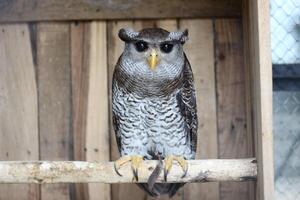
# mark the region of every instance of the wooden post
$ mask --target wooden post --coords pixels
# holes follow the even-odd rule
[[[273,158],[273,146],[272,123],[272,70],[271,59],[270,36],[270,23],[269,0],[244,0],[244,4],[243,13],[245,45],[248,50],[246,56],[249,62],[248,65],[250,76],[249,80],[251,83],[251,96],[253,129],[255,138],[255,152],[258,164],[258,175],[256,187],[256,200],[269,200],[274,199],[274,181]]]

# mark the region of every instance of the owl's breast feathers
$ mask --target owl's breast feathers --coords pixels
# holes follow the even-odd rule
[[[166,155],[176,155],[185,157],[187,159],[193,159],[195,156],[197,141],[197,110],[193,76],[190,64],[185,56],[184,67],[180,79],[168,87],[161,90],[156,97],[154,92],[148,95],[140,95],[134,91],[135,87],[129,88],[131,83],[128,81],[128,77],[123,76],[118,70],[115,70],[113,80],[112,105],[113,117],[113,121],[118,147],[121,155],[139,155],[144,156],[148,159],[156,159],[156,152],[161,153],[160,156],[163,160]],[[155,184],[150,187],[148,184],[137,184],[151,196],[158,196],[162,194],[168,194],[172,197],[176,192],[184,183],[175,184],[171,183],[155,183],[156,179],[149,181]],[[144,87],[147,92],[148,83],[140,82],[139,89]]]
[[[135,75],[128,73],[128,67],[135,64],[126,59],[126,55],[122,54],[120,57],[114,70],[113,79],[113,85],[116,84],[126,92],[129,93],[134,93],[143,98],[150,97],[166,96],[170,95],[183,86],[184,78],[184,70],[180,70],[173,72],[179,75],[171,79],[166,79],[166,77],[162,77],[161,74],[156,74],[158,73],[152,74],[146,73],[142,75],[141,74]],[[125,65],[127,68],[124,68]]]
[[[182,155],[188,158],[193,158],[196,152],[197,138],[197,113],[193,74],[189,62],[185,56],[185,66],[178,84],[176,84],[176,88],[172,87],[168,88],[169,91],[164,95],[160,94],[156,97],[152,94],[147,97],[142,96],[138,94],[134,94],[134,91],[129,91],[124,79],[120,81],[119,71],[115,71],[113,82],[113,124],[115,129],[118,146],[121,153],[125,143],[129,143],[129,141],[137,141],[135,145],[149,145],[150,140],[153,141],[161,146],[168,144],[172,146],[179,144],[177,148],[187,148],[183,146],[190,145],[186,150],[181,150],[181,152],[185,151],[185,154],[193,153],[193,155]],[[160,139],[168,140],[174,142],[163,143]],[[172,153],[181,153],[179,151]],[[145,84],[143,87],[147,87]],[[151,99],[148,101],[145,99]]]

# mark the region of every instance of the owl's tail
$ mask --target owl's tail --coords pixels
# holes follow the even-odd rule
[[[148,194],[153,197],[158,197],[161,195],[168,194],[170,198],[171,197],[174,196],[180,187],[181,187],[186,183],[155,183],[152,188],[149,188],[149,185],[146,183],[139,183],[138,186]]]
[[[184,183],[155,183],[161,172],[163,168],[163,163],[160,157],[158,158],[158,163],[156,167],[150,176],[147,183],[141,183],[137,184],[140,188],[146,192],[151,196],[155,197],[159,197],[161,195],[168,194],[170,198],[171,197],[178,191],[178,189],[184,185]]]

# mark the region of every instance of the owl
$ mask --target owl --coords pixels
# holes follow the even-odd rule
[[[183,171],[183,176],[186,174],[188,167],[186,160],[195,158],[197,138],[197,118],[196,101],[193,76],[192,70],[188,60],[183,50],[183,45],[188,39],[188,30],[183,31],[169,32],[160,28],[148,28],[137,32],[130,29],[121,29],[119,32],[119,38],[125,42],[125,48],[114,69],[112,85],[112,103],[113,123],[115,131],[116,139],[121,158],[115,161],[115,170],[120,175],[119,170],[125,162],[131,164],[134,176],[138,180],[138,171],[143,160],[162,160],[165,181],[174,161],[178,162]],[[173,196],[184,183],[155,183],[151,184],[143,183],[137,185],[144,190],[150,195],[156,197],[165,194]]]

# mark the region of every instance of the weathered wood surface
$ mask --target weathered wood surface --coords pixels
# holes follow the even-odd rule
[[[81,161],[86,160],[86,134],[88,94],[89,72],[89,67],[87,58],[89,53],[89,28],[88,23],[74,23],[74,21],[71,25],[71,60],[72,82],[72,112],[73,136],[74,150],[73,152],[74,156],[74,160]],[[75,199],[88,199],[88,191],[87,184],[75,184]]]
[[[71,133],[71,118],[72,114],[71,93],[71,73],[69,24],[67,23],[42,23],[37,25],[37,37],[36,41],[37,47],[37,86],[38,90],[39,116],[40,159],[49,160],[68,160],[72,159],[72,147],[73,139]],[[55,198],[56,199],[66,200],[70,198],[70,190],[69,185],[63,184],[59,185],[46,185],[41,187],[41,193],[43,200],[51,199]]]
[[[184,46],[185,51],[192,67],[195,83],[197,103],[197,110],[199,119],[197,148],[196,159],[214,159],[218,158],[217,122],[216,103],[215,69],[214,64],[215,59],[214,56],[214,45],[213,20],[204,20],[196,19],[192,20],[188,20],[180,20],[179,26],[181,30],[187,28],[189,31],[189,39]],[[198,199],[205,200],[214,200],[219,199],[219,183],[210,183],[202,184],[192,183],[184,187],[184,200],[191,200]]]
[[[258,163],[258,178],[256,186],[256,200],[265,200],[274,199],[274,177],[273,154],[272,114],[272,71],[270,39],[270,13],[269,11],[270,7],[269,0],[244,0],[244,32],[247,37],[245,41],[248,50],[246,56],[249,56],[250,82],[253,83],[251,89],[251,97],[253,113],[253,130],[255,141],[255,150]]]
[[[48,183],[70,183],[81,182],[118,183],[132,183],[136,182],[131,171],[131,166],[127,164],[123,166],[119,171],[123,176],[119,176],[115,171],[114,164],[113,162],[94,162],[72,161],[4,161],[0,161],[0,183],[37,183],[41,184]],[[179,182],[200,182],[223,181],[250,181],[256,179],[257,169],[256,161],[253,157],[248,159],[219,159],[197,160],[188,160],[188,171],[185,177],[182,179],[182,169],[175,161],[172,168],[168,176],[168,182],[172,183]],[[143,162],[139,172],[139,182],[147,182],[150,175],[157,164],[157,161],[152,161],[148,160]],[[157,181],[158,182],[164,182],[163,173],[161,173]]]
[[[235,19],[219,19],[215,21],[216,43],[216,65],[217,87],[217,102],[219,149],[219,158],[244,158],[249,157],[248,147],[246,110],[245,83],[245,69],[243,59],[242,25],[241,20]],[[230,200],[249,199],[249,189],[247,183],[235,184],[237,183],[221,183],[220,188],[220,196],[222,200]]]
[[[127,1],[123,0],[80,0],[76,1],[70,0],[49,0],[45,1],[33,0],[20,0],[16,1],[8,0],[2,0],[0,3],[0,22],[32,21],[51,20],[80,20],[103,19],[145,19],[154,18],[158,19],[164,18],[209,17],[236,17],[241,15],[241,1],[234,0],[191,0],[187,2],[183,2],[180,0],[165,1],[147,0],[131,0]]]
[[[255,156],[255,152],[253,124],[254,124],[253,119],[253,110],[252,93],[252,89],[253,85],[251,75],[251,70],[252,70],[250,65],[251,61],[251,59],[249,55],[250,48],[249,43],[249,30],[253,28],[249,27],[248,28],[249,10],[245,7],[246,1],[243,1],[243,15],[242,19],[243,29],[243,39],[244,65],[245,88],[246,108],[247,128],[248,152],[248,156],[253,157]],[[248,184],[248,188],[249,200],[254,200],[256,199],[255,184]]]
[[[107,96],[108,92],[107,54],[106,29],[106,22],[91,22],[90,24],[89,57],[88,56],[89,73],[88,94],[86,128],[86,161],[109,161],[110,152],[109,139],[108,100]],[[110,200],[110,186],[106,184],[89,184],[88,187],[89,200]]]
[[[109,147],[108,98],[102,98],[107,96],[108,91],[107,80],[107,71],[106,22],[89,22],[85,23],[71,24],[72,58],[72,72],[73,78],[72,83],[73,87],[73,104],[74,150],[76,160],[99,161],[109,161]],[[102,184],[94,184],[82,185],[76,184],[76,199],[110,199],[110,186]]]
[[[38,112],[37,91],[35,79],[35,73],[31,50],[30,37],[28,26],[23,24],[16,24],[12,25],[1,25],[0,28],[0,160],[38,160],[39,145],[38,136]],[[25,200],[30,199],[35,200],[39,200],[39,187],[32,185],[11,185],[0,185],[0,199],[7,200]]]

